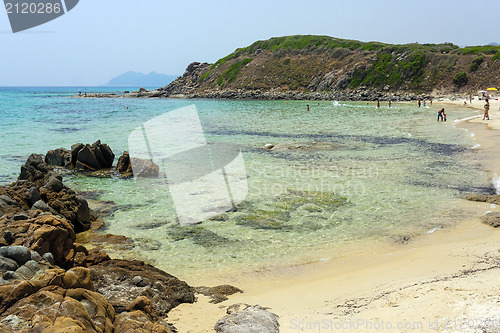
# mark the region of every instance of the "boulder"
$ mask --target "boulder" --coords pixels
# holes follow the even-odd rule
[[[3,257],[5,256],[0,256],[0,271],[2,272],[11,271],[15,271],[18,267],[18,265],[15,260],[9,258]]]
[[[269,333],[279,333],[279,327],[278,316],[270,312],[266,309],[257,305],[252,306],[248,305],[238,304],[227,309],[228,315],[218,320],[214,328],[217,333],[260,333],[264,332]]]
[[[58,149],[48,151],[45,156],[45,163],[52,166],[66,166],[71,163],[71,151],[68,150],[64,148],[56,148]]]
[[[133,173],[135,177],[154,178],[158,177],[159,175],[159,166],[154,163],[151,159],[143,159],[132,157],[131,160],[131,165]]]
[[[82,143],[77,143],[71,146],[71,164],[74,168],[76,166],[77,158],[79,151],[84,148],[85,145]]]
[[[194,303],[195,297],[192,288],[186,283],[167,273],[141,261],[130,261],[113,259],[91,266],[95,290],[105,296],[114,307],[119,314],[124,311],[130,303],[134,301],[139,296],[146,296],[154,305],[154,312],[160,316],[164,316],[174,307],[181,303]],[[142,278],[141,286],[135,285],[132,281],[137,275]]]
[[[71,155],[71,164],[77,169],[86,171],[90,170],[93,171],[103,169],[111,168],[114,160],[114,154],[111,149],[107,144],[102,144],[99,140],[91,145],[88,144],[84,145],[79,143],[72,146]]]
[[[17,264],[22,265],[26,263],[27,261],[31,260],[31,255],[30,251],[27,247],[23,246],[7,246],[3,247],[0,247],[0,256],[2,256],[14,260]]]
[[[119,157],[116,167],[116,171],[122,174],[124,173],[128,173],[132,172],[132,167],[129,153],[126,151],[124,151],[122,155],[122,156]]]
[[[494,228],[500,228],[500,212],[491,212],[485,215],[481,218],[481,222],[490,226]]]
[[[170,333],[172,332],[169,327],[161,322],[153,323],[144,312],[138,310],[130,312],[124,312],[117,315],[114,324],[114,332],[139,333],[149,333],[153,332],[158,333]]]
[[[228,300],[227,296],[232,295],[236,293],[243,293],[240,289],[230,285],[221,285],[213,287],[204,287],[206,286],[195,287],[195,291],[206,296],[210,297],[210,303],[216,304]]]
[[[79,151],[77,157],[77,161],[75,165],[76,168],[82,170],[96,170],[100,169],[100,165],[95,154],[95,152],[90,145],[87,144],[87,145]]]

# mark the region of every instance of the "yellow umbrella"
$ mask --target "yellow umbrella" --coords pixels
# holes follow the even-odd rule
[[[486,90],[491,91],[497,91],[497,89],[492,87],[491,88],[487,88]]]

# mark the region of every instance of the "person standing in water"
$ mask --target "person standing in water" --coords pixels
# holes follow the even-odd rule
[[[441,118],[441,121],[444,121],[445,110],[443,107],[442,109],[438,111],[437,117],[437,121],[439,121]]]
[[[377,100],[377,108],[380,108],[380,100]]]
[[[309,105],[307,105],[307,106],[307,110],[309,113],[310,109]]]

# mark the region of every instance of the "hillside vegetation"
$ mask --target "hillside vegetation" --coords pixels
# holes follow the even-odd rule
[[[229,90],[236,91],[277,91],[282,92],[293,91],[305,93],[358,91],[362,89],[387,92],[410,92],[414,94],[430,94],[471,93],[500,83],[500,46],[478,46],[461,48],[451,43],[435,44],[414,44],[395,45],[376,42],[365,42],[335,38],[326,36],[298,35],[292,36],[278,37],[256,42],[246,47],[241,48],[211,64],[191,63],[184,74],[162,90],[171,94],[191,94],[200,95]]]

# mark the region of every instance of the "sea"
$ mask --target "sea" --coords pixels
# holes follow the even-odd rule
[[[334,259],[346,255],[346,251],[368,250],[375,244],[406,244],[417,238],[455,226],[472,213],[462,208],[462,194],[470,192],[492,192],[491,183],[481,165],[473,133],[458,125],[460,120],[476,115],[469,109],[447,107],[447,122],[436,121],[439,104],[418,107],[415,103],[382,102],[378,109],[375,102],[317,101],[259,101],[188,99],[74,98],[79,89],[93,93],[133,91],[138,88],[118,87],[0,87],[0,185],[16,181],[21,166],[31,153],[45,154],[49,150],[61,147],[69,148],[75,143],[92,143],[98,140],[109,145],[117,157],[129,149],[129,136],[137,128],[157,117],[195,109],[205,142],[229,143],[240,148],[247,190],[230,211],[220,211],[195,224],[181,225],[169,182],[154,182],[148,186],[133,178],[87,176],[79,174],[64,174],[64,182],[100,209],[105,225],[98,233],[122,235],[131,239],[131,243],[104,246],[112,257],[144,260],[181,278],[255,271],[285,265],[300,265]],[[174,141],[184,142],[191,139],[179,131]]]

